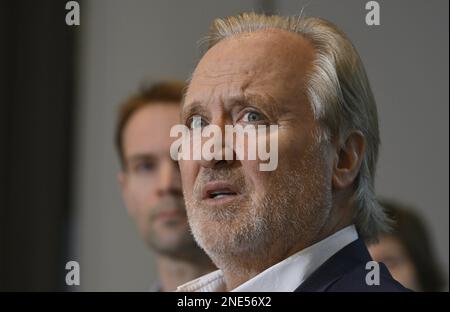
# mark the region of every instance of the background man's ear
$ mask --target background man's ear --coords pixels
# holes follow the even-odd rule
[[[122,171],[120,171],[117,175],[117,179],[121,192],[124,203],[129,215],[133,218],[134,214],[133,205],[130,204],[128,198],[128,193],[129,191],[127,187],[127,178],[126,174]]]
[[[336,150],[336,158],[334,163],[332,183],[333,181],[333,187],[337,189],[344,189],[352,185],[360,170],[365,151],[365,138],[361,131],[357,130],[351,130],[346,138]]]

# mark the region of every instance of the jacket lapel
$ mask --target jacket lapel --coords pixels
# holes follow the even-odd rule
[[[363,265],[372,260],[362,239],[358,238],[357,240],[347,245],[331,257],[306,279],[294,292],[319,292],[324,291],[334,282],[347,273],[359,266]]]

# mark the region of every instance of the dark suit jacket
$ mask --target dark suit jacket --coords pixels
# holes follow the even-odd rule
[[[346,246],[335,254],[324,263],[303,282],[294,292],[395,292],[410,291],[392,278],[384,264],[379,263],[380,273],[380,285],[375,285],[369,286],[366,282],[366,276],[371,270],[366,269],[367,262],[373,261],[362,239],[358,239]]]

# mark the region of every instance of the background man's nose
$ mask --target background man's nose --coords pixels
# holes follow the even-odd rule
[[[182,194],[181,185],[181,179],[178,164],[172,160],[168,159],[163,162],[160,167],[158,189],[158,195],[162,196],[167,194],[171,194],[178,195]]]

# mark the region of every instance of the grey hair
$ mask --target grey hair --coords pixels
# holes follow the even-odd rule
[[[330,22],[319,18],[299,16],[284,17],[273,15],[269,16],[253,13],[244,13],[239,15],[215,20],[212,25],[206,40],[209,49],[222,40],[239,34],[271,29],[280,29],[299,34],[310,41],[314,48],[316,54],[312,71],[308,77],[305,90],[313,111],[315,119],[319,121],[322,131],[320,138],[329,140],[330,136],[335,136],[342,144],[349,131],[353,129],[359,130],[364,135],[366,147],[360,170],[356,182],[356,188],[352,199],[355,206],[354,222],[361,237],[369,242],[376,242],[379,234],[389,231],[390,221],[375,198],[374,183],[375,170],[380,141],[376,103],[362,62],[355,48],[345,34]]]

